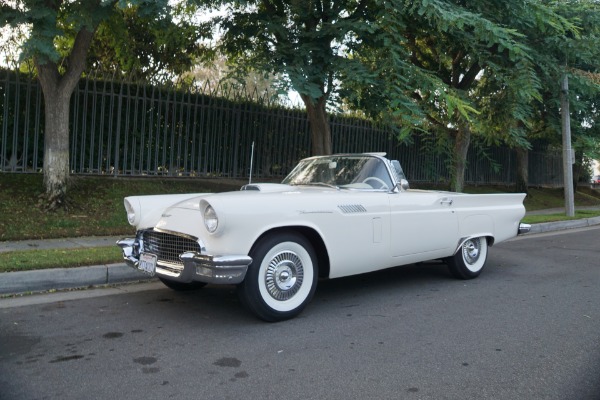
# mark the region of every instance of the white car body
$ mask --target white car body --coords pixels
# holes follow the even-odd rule
[[[464,260],[462,253],[472,256],[464,266],[454,266],[453,274],[465,279],[476,277],[483,267],[488,246],[509,239],[529,229],[519,222],[526,212],[523,205],[524,194],[488,194],[474,195],[440,191],[410,190],[398,162],[389,162],[381,153],[307,158],[284,181],[293,184],[247,184],[242,191],[216,194],[165,195],[127,197],[125,201],[130,222],[139,231],[136,239],[125,239],[119,242],[130,265],[140,269],[140,254],[153,251],[143,244],[146,232],[160,233],[161,239],[184,238],[197,248],[180,252],[179,259],[163,263],[159,254],[142,267],[150,273],[155,273],[170,287],[181,289],[194,282],[239,284],[242,288],[242,302],[260,318],[271,321],[286,319],[297,315],[309,301],[316,284],[316,275],[322,278],[336,278],[434,259],[446,259],[455,264]],[[308,252],[306,261],[273,261],[269,270],[268,260],[264,261],[268,272],[253,271],[258,261],[252,258],[265,253],[281,241],[286,244],[300,243]],[[352,174],[351,180],[329,186],[313,178],[322,171],[329,174],[339,172],[334,179]],[[299,295],[293,294],[311,277],[306,264],[315,272],[314,284],[305,287],[306,293]],[[368,168],[378,175],[361,180]],[[253,289],[248,287],[248,271],[252,271]],[[301,255],[302,249],[283,252]],[[275,289],[265,289],[265,281]],[[291,238],[279,240],[280,235]]]

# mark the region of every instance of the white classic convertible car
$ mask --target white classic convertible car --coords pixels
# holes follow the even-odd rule
[[[298,315],[312,298],[319,278],[336,278],[434,259],[444,259],[453,275],[463,280],[477,277],[484,267],[489,246],[528,231],[530,226],[519,223],[525,212],[523,204],[524,194],[487,194],[479,195],[410,189],[398,161],[389,161],[383,152],[312,157],[302,160],[280,184],[248,184],[237,192],[126,197],[124,201],[129,223],[137,228],[136,237],[118,241],[128,265],[158,277],[169,288],[180,290],[198,288],[208,283],[236,285],[240,300],[247,309],[264,321],[281,321]]]

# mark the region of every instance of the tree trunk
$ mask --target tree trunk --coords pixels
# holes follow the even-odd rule
[[[527,149],[523,148],[516,148],[516,183],[515,192],[528,194],[528,157],[529,153]]]
[[[453,150],[453,167],[454,167],[452,183],[452,190],[456,192],[463,192],[464,188],[464,179],[466,167],[466,161],[468,150],[470,145],[471,133],[469,126],[466,124],[459,127],[456,133]]]
[[[332,149],[331,132],[326,109],[326,97],[322,96],[315,102],[310,97],[302,95],[301,96],[306,108],[310,125],[311,133],[311,149],[312,155],[327,155],[332,154]]]
[[[70,54],[64,62],[66,66],[65,72],[61,75],[57,64],[52,61],[34,58],[39,80],[43,91],[45,104],[44,157],[44,172],[45,200],[44,208],[51,210],[66,206],[66,194],[70,168],[69,151],[69,115],[70,99],[83,71],[87,54],[94,32],[83,27],[77,34]]]
[[[53,209],[64,206],[70,169],[69,146],[69,115],[70,93],[67,95],[55,92],[44,94],[45,102],[44,158],[44,165],[43,170],[45,191],[47,204],[47,208]]]

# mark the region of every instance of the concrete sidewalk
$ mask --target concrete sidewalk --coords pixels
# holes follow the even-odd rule
[[[587,218],[573,220],[552,222],[545,223],[533,224],[529,234],[541,233],[555,231],[593,226],[600,224],[600,215],[599,217]],[[537,215],[560,214],[566,214],[565,208],[553,208],[549,209],[545,209],[526,212],[526,216]],[[590,210],[593,211],[600,211],[600,206],[584,206],[582,207],[576,207],[576,211]]]
[[[4,273],[0,273],[0,295],[7,295],[40,292],[55,290],[70,289],[129,282],[156,280],[147,275],[129,267],[124,263],[71,268],[61,268]],[[97,247],[116,246],[116,241],[124,236],[109,236],[107,237],[89,237],[40,240],[29,240],[5,242],[0,242],[0,253],[14,251],[88,248]]]
[[[63,268],[16,272],[0,273],[0,295],[10,295],[68,289],[141,281],[156,280],[140,272],[129,267],[124,263],[73,268]],[[66,249],[99,247],[116,245],[116,241],[122,236],[112,237],[91,237],[38,240],[30,240],[7,242],[0,242],[0,252],[27,250]],[[600,225],[600,217],[593,218],[535,224],[527,235]],[[526,215],[561,213],[566,210],[562,208],[528,212]],[[600,207],[580,207],[576,209],[587,209],[600,210]]]
[[[14,295],[57,290],[81,288],[130,282],[137,282],[155,280],[147,275],[128,266],[124,263],[71,268],[62,268],[0,273],[0,295]]]
[[[85,248],[111,246],[115,245],[117,240],[121,239],[124,236],[108,236],[106,237],[91,237],[67,238],[40,240],[32,240],[14,241],[0,242],[0,253],[4,252],[13,251],[40,250],[57,249],[66,249]]]

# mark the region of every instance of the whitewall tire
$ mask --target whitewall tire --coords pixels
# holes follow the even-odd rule
[[[301,312],[311,299],[316,288],[318,273],[317,259],[312,244],[303,236],[293,232],[272,233],[263,238],[255,245],[250,254],[252,261],[247,272],[245,279],[238,287],[238,295],[243,305],[258,317],[266,321],[272,322],[284,320],[295,317]]]
[[[487,259],[487,254],[488,246],[486,237],[478,237],[476,238],[471,238],[464,241],[454,256],[447,258],[446,260],[449,270],[453,276],[459,279],[471,279],[476,278],[480,274],[484,267]]]

